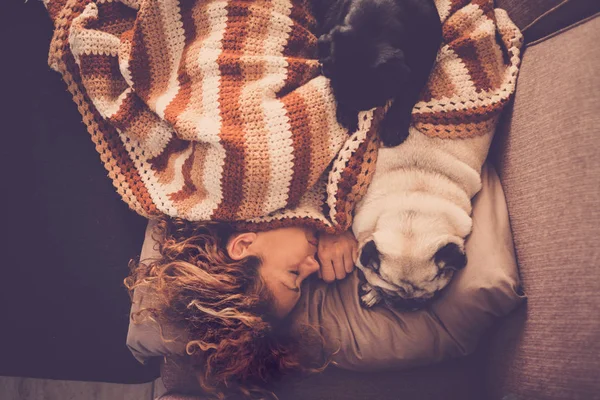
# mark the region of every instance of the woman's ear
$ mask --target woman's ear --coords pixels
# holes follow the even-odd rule
[[[254,243],[257,237],[257,234],[252,232],[247,232],[243,233],[236,233],[232,235],[228,242],[227,247],[227,251],[230,258],[237,261],[241,260],[247,257],[252,255],[256,255],[251,249],[252,244]]]

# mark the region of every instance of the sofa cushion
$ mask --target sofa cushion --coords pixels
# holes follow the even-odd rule
[[[600,248],[597,241],[600,236],[600,112],[600,76],[597,69],[600,64],[600,17],[595,17],[528,48],[524,55],[511,117],[505,122],[504,131],[497,134],[495,148],[502,150],[499,170],[505,190],[523,284],[529,298],[527,314],[516,316],[517,320],[502,327],[494,339],[488,374],[494,399],[500,399],[512,393],[519,399],[586,399],[599,398],[600,342],[600,281],[597,276],[600,263]]]

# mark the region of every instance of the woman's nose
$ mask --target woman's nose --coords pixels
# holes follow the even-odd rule
[[[320,269],[320,264],[316,261],[315,257],[312,256],[307,258],[305,262],[303,264],[303,269],[304,269],[303,273],[305,277],[306,277],[316,272]]]

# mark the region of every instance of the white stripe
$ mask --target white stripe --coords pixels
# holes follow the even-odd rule
[[[146,153],[146,157],[155,157],[161,154],[168,143],[170,139],[174,134],[173,130],[169,124],[163,120],[158,120],[156,124],[150,129],[147,136],[142,144],[143,149]]]
[[[449,14],[451,6],[451,0],[435,0],[435,4],[442,23],[446,21],[446,20],[449,16]]]
[[[98,54],[117,57],[119,51],[120,41],[118,37],[109,33],[104,32],[87,28],[86,26],[89,20],[98,20],[98,9],[96,3],[90,3],[85,8],[83,12],[77,17],[73,21],[70,31],[68,41],[75,60],[79,65],[79,56],[83,54]]]
[[[266,126],[268,133],[268,145],[271,167],[271,174],[268,184],[268,189],[265,204],[266,210],[275,210],[285,207],[289,196],[289,190],[293,174],[293,143],[290,122],[285,108],[282,102],[275,98],[275,94],[282,88],[286,80],[288,63],[283,57],[283,52],[294,22],[289,18],[292,8],[291,0],[274,1],[272,15],[264,44],[265,53],[281,57],[281,62],[269,62],[265,74],[270,75],[272,80],[270,84],[272,92],[264,98],[261,105],[264,113]]]
[[[330,142],[329,147],[333,154],[337,154],[343,144],[348,138],[348,130],[341,126],[337,120],[336,114],[337,108],[335,98],[328,79],[321,75],[311,80],[308,84],[315,87],[315,92],[321,95],[320,103],[326,107],[325,113],[328,121],[329,138]]]
[[[462,60],[447,45],[440,50],[436,63],[440,69],[442,69],[454,86],[456,95],[451,98],[435,99],[429,102],[418,102],[415,106],[412,112],[417,113],[438,112],[451,109],[466,109],[473,105],[471,104],[462,105],[466,98],[476,98],[483,95],[477,93],[468,70]],[[457,104],[452,106],[449,101],[455,102]]]
[[[88,94],[90,97],[94,105],[102,117],[109,119],[113,117],[119,110],[125,98],[132,94],[132,90],[129,86],[125,91],[120,94],[116,99],[103,96],[96,96],[88,90]]]
[[[157,114],[163,119],[165,110],[177,94],[180,88],[178,80],[178,68],[181,62],[185,44],[185,33],[183,27],[178,0],[162,0],[157,3],[161,10],[162,20],[162,27],[165,37],[166,45],[169,49],[171,57],[171,68],[168,85],[165,91],[161,95],[157,96],[154,106]]]
[[[222,41],[227,25],[227,1],[216,1],[206,7],[207,20],[210,24],[210,32],[198,53],[197,58],[198,66],[201,71],[202,81],[202,102],[204,111],[203,117],[198,119],[196,126],[198,133],[198,140],[211,144],[208,148],[203,171],[202,181],[207,192],[207,197],[203,202],[192,208],[184,218],[192,220],[209,220],[222,200],[222,192],[221,181],[226,154],[224,147],[221,145],[219,135],[221,127],[221,119],[219,106],[220,72],[217,60],[222,51]]]

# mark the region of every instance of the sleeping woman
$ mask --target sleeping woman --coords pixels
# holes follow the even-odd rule
[[[292,332],[290,322],[287,317],[300,298],[303,280],[316,272],[328,282],[343,278],[353,270],[356,253],[356,242],[351,232],[338,235],[322,234],[318,236],[314,230],[304,227],[288,227],[259,232],[235,232],[228,223],[208,222],[191,223],[180,219],[162,219],[155,226],[154,238],[158,242],[159,258],[149,263],[132,263],[132,272],[125,285],[132,291],[138,287],[151,288],[156,295],[156,303],[153,308],[141,311],[134,319],[153,318],[164,326],[170,325],[183,329],[191,340],[187,344],[187,352],[192,355],[201,384],[206,391],[220,393],[226,389],[237,389],[247,394],[261,391],[261,385],[285,374],[317,370],[325,365],[321,336],[318,332],[307,328],[301,332]]]

